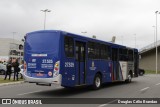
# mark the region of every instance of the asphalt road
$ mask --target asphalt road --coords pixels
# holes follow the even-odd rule
[[[138,78],[134,78],[132,82],[132,83],[127,84],[122,82],[118,83],[107,84],[103,85],[101,89],[99,90],[92,90],[88,87],[78,87],[74,89],[66,89],[62,87],[58,86],[50,86],[52,87],[44,86],[38,86],[32,83],[33,84],[25,83],[16,85],[12,85],[0,87],[0,97],[3,98],[160,98],[160,91],[159,93],[160,87],[160,75],[145,75],[143,76],[139,76]],[[58,104],[50,105],[48,104],[44,106],[49,107],[83,107],[114,107],[112,106],[121,107],[133,107],[137,106],[144,107],[151,107],[149,106],[155,107],[159,107],[160,105],[156,104],[135,104],[126,105],[124,104],[104,104],[106,103],[102,104]],[[45,105],[29,105],[32,107],[38,107],[43,106]],[[12,107],[14,106],[17,107],[21,105],[10,105]],[[6,107],[9,107],[7,104]],[[2,105],[0,105],[0,107],[2,107]]]

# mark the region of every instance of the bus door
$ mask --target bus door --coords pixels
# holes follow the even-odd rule
[[[113,69],[112,74],[112,80],[118,80],[119,74],[118,69],[119,71],[118,67],[119,69],[118,58],[118,48],[112,48],[112,59],[113,63],[113,67],[112,71]]]
[[[75,57],[76,61],[76,81],[77,85],[85,84],[86,76],[85,77],[86,73],[86,64],[85,66],[86,62],[85,64],[86,58],[86,53],[85,55],[86,51],[86,43],[84,42],[76,41],[75,44],[76,48],[75,46],[75,53],[76,57],[75,55],[76,59]]]

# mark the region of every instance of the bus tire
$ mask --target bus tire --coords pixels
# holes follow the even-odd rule
[[[93,85],[93,89],[98,90],[96,89],[100,89],[102,83],[102,79],[100,74],[96,74],[94,80]]]
[[[132,76],[130,72],[128,75],[128,79],[125,80],[126,83],[131,83],[132,79]]]

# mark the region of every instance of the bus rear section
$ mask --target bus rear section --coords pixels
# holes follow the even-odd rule
[[[28,33],[25,38],[24,51],[25,51],[24,58],[24,72],[23,74],[25,81],[33,83],[50,85],[50,84],[54,83],[55,84],[61,84],[61,80],[62,76],[60,73],[60,62],[59,49],[60,51],[59,45],[60,37],[60,33],[55,31],[40,31],[36,32]]]

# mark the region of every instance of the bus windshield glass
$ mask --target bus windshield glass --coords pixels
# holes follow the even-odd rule
[[[36,33],[32,33],[28,34],[25,42],[26,51],[35,51],[33,52],[37,51],[35,52],[39,51],[41,52],[44,51],[42,52],[47,51],[51,51],[53,52],[58,51],[60,35],[59,37],[58,33],[54,32],[38,32]]]

